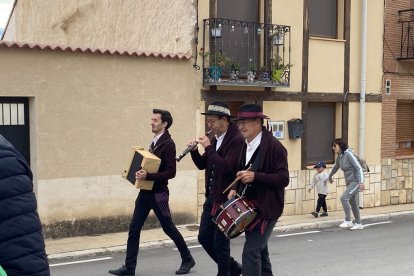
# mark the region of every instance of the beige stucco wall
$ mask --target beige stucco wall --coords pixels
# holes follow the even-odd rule
[[[384,21],[384,5],[383,1],[367,1],[368,10],[367,14],[367,56],[366,60],[367,64],[366,71],[366,89],[367,93],[380,93],[382,82],[383,37]],[[359,93],[361,89],[360,77],[361,71],[361,33],[362,1],[357,1],[352,3],[351,8],[351,34],[350,41],[351,45],[350,50],[350,54],[351,58],[350,63],[350,92],[355,93]]]
[[[113,0],[109,1],[95,0],[70,1],[64,0],[40,0],[34,1],[22,0],[17,2],[16,13],[17,28],[16,37],[18,41],[32,42],[50,44],[61,44],[85,47],[127,49],[184,54],[192,54],[191,42],[193,38],[196,14],[193,0],[155,0],[151,1],[139,0]]]
[[[191,61],[156,58],[135,57],[34,50],[0,48],[0,59],[2,63],[0,73],[5,81],[0,82],[0,96],[15,96],[30,97],[32,167],[36,176],[36,184],[40,214],[45,223],[52,222],[56,220],[81,218],[92,216],[98,217],[130,213],[137,191],[120,176],[131,154],[130,145],[148,146],[151,140],[150,119],[153,108],[162,108],[170,110],[174,118],[171,132],[177,144],[177,151],[181,150],[189,138],[195,136],[196,122],[187,118],[194,118],[199,102],[198,84],[195,80],[198,72],[192,68]],[[179,163],[177,176],[171,183],[171,204],[174,211],[196,216],[197,196],[197,185],[194,167]]]
[[[283,121],[285,125],[285,138],[280,140],[281,142],[286,148],[288,152],[288,158],[289,170],[300,170],[301,166],[301,139],[289,139],[288,134],[288,128],[287,121],[291,119],[301,118],[301,102],[278,102],[265,101],[263,104],[263,113],[270,117],[272,121]]]
[[[381,139],[378,138],[381,137],[381,117],[382,103],[365,103],[365,146],[364,159],[370,164],[381,164]],[[349,108],[349,137],[348,143],[351,148],[357,153],[359,153],[359,134],[360,130],[359,117],[359,103],[350,103]]]
[[[286,25],[291,26],[291,62],[292,66],[290,69],[290,87],[280,87],[273,89],[277,91],[292,91],[296,92],[301,90],[301,84],[302,80],[301,76],[302,68],[302,49],[301,45],[303,45],[303,0],[293,0],[289,1],[283,0],[272,0],[272,23],[275,24]]]
[[[345,43],[343,40],[339,40],[315,38],[309,38],[309,81],[308,88],[309,92],[330,92],[339,93],[343,92],[344,82],[343,84],[344,68],[344,51]]]

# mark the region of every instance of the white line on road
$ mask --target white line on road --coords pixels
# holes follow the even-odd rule
[[[304,232],[296,233],[288,234],[276,235],[276,237],[284,237],[291,236],[302,235],[309,234],[318,233],[322,231],[307,231],[309,232]]]
[[[193,246],[188,246],[189,249],[194,248],[198,248],[203,246],[199,245],[195,245]],[[176,248],[174,248],[174,250],[179,250]]]
[[[87,260],[77,261],[62,263],[52,264],[48,266],[52,267],[61,266],[75,264],[85,263],[92,262],[102,261],[105,260],[112,259],[112,257],[106,257],[102,258],[91,259]]]
[[[380,222],[367,224],[363,224],[364,227],[376,225],[385,224],[392,223],[392,221],[383,221],[385,222]]]

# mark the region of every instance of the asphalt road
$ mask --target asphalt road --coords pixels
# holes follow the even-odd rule
[[[414,220],[408,217],[365,226],[364,230],[354,231],[344,230],[337,228],[320,231],[293,232],[284,234],[274,233],[269,240],[269,248],[274,275],[307,275],[331,275],[414,275]],[[120,266],[124,260],[124,254],[91,257],[86,259],[74,259],[51,263],[51,274],[55,276],[69,276],[110,275],[106,271]],[[139,255],[136,275],[142,276],[167,275],[175,275],[175,270],[179,267],[180,261],[179,253],[173,248],[154,249],[142,250]],[[197,263],[189,275],[199,275],[212,276],[216,275],[216,267],[200,246],[195,246],[190,249]],[[244,236],[232,240],[232,255],[240,262]]]

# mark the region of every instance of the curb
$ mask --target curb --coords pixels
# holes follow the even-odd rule
[[[89,257],[111,253],[122,253],[126,251],[126,244],[123,245],[85,250],[67,252],[48,255],[48,261],[54,261],[79,257]],[[344,219],[334,219],[328,220],[305,223],[300,223],[288,225],[276,226],[273,230],[274,233],[280,233],[291,232],[301,230],[306,230],[325,229],[337,227]],[[414,210],[412,211],[402,211],[391,213],[363,216],[362,219],[364,224],[386,221],[399,218],[406,218],[414,216]],[[140,249],[152,249],[170,247],[174,246],[173,240],[164,240],[145,242],[140,244]],[[189,246],[198,244],[198,240],[197,235],[184,238],[184,239]]]

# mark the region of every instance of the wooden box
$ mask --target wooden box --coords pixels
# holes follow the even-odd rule
[[[157,156],[147,151],[142,148],[136,147],[132,147],[133,152],[132,157],[128,165],[126,170],[123,171],[122,177],[126,179],[138,189],[152,190],[154,181],[142,180],[138,181],[135,177],[135,173],[141,169],[145,170],[149,173],[154,173],[158,172],[161,161]]]

